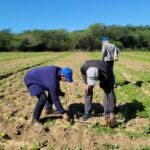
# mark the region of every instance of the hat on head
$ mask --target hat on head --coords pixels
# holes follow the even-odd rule
[[[98,70],[96,67],[89,67],[87,71],[87,75],[86,73],[87,77],[87,84],[90,85],[96,85],[96,81],[97,81],[99,75]]]
[[[69,82],[73,82],[72,75],[73,73],[71,69],[67,67],[66,68],[62,68],[61,71],[61,73],[64,77],[65,75],[65,77],[68,83]]]
[[[102,40],[104,42],[109,42],[109,37],[103,37]]]

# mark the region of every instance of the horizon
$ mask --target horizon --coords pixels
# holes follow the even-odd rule
[[[31,32],[35,30],[41,30],[45,31],[56,30],[64,30],[70,32],[80,31],[85,30],[92,25],[97,24],[101,24],[103,23],[95,23],[90,25],[86,28],[82,29],[70,30],[63,28],[59,28],[49,29],[51,28],[47,29],[40,29],[36,28],[32,29],[28,29],[17,32],[15,32],[10,28],[8,28],[0,29],[0,31],[6,30],[10,30],[11,33],[16,34],[20,34],[28,31],[32,31]],[[109,26],[124,27],[128,26],[137,27],[146,27],[146,26],[150,27],[150,25],[146,24],[147,25],[134,25],[130,24],[122,25],[117,25],[113,24],[111,25],[107,25],[103,24],[104,26]]]

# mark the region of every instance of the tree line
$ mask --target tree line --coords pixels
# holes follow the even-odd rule
[[[101,49],[101,40],[103,36],[107,36],[109,37],[111,42],[115,44],[120,48],[122,49],[145,50],[150,50],[150,27],[149,25],[145,26],[134,26],[130,25],[122,26],[113,25],[107,26],[103,24],[99,23],[89,26],[87,29],[69,32],[69,31],[63,29],[55,30],[31,30],[25,31],[21,33],[13,33],[8,29],[0,30],[0,51],[56,51],[63,51],[78,50],[93,51]]]

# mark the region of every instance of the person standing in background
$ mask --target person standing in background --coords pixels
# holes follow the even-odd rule
[[[117,61],[118,60],[119,48],[117,48],[113,43],[112,45],[109,41],[109,38],[107,37],[103,37],[102,40],[102,60],[108,63],[111,68],[113,73],[114,85],[116,88],[116,82],[114,72],[113,65],[114,67],[114,61]]]

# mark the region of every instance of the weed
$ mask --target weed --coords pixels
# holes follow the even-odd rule
[[[28,146],[26,145],[25,145],[21,147],[20,150],[28,150]]]
[[[77,147],[76,145],[75,150],[81,150],[81,149],[78,145]]]
[[[143,133],[146,133],[144,134],[150,135],[150,125],[146,125],[148,126],[144,126],[143,129]]]
[[[135,150],[150,150],[150,146],[140,146],[140,147]]]
[[[71,150],[70,147],[69,149],[67,145],[65,145],[60,149],[63,150]]]
[[[129,131],[131,132],[127,131],[125,133],[130,139],[134,139],[139,138],[145,136],[145,134],[143,133],[137,132],[133,132]]]
[[[0,131],[0,140],[3,139],[9,139],[9,138],[8,134],[3,131]]]
[[[54,146],[50,145],[49,144],[46,148],[46,150],[55,150]]]
[[[111,135],[116,133],[115,129],[110,128],[100,124],[98,122],[94,124],[93,124],[91,128],[92,130],[98,134],[107,134]]]
[[[32,144],[31,150],[40,150],[41,148],[40,143],[38,142],[36,142]]]
[[[47,141],[36,141],[38,142],[34,142],[32,145],[31,150],[40,150],[42,148],[47,146]]]
[[[105,150],[114,150],[119,149],[119,145],[117,144],[105,143],[103,144],[102,145]]]
[[[52,125],[54,125],[56,120],[54,119],[50,119],[50,118],[45,122],[45,126],[48,127]]]

